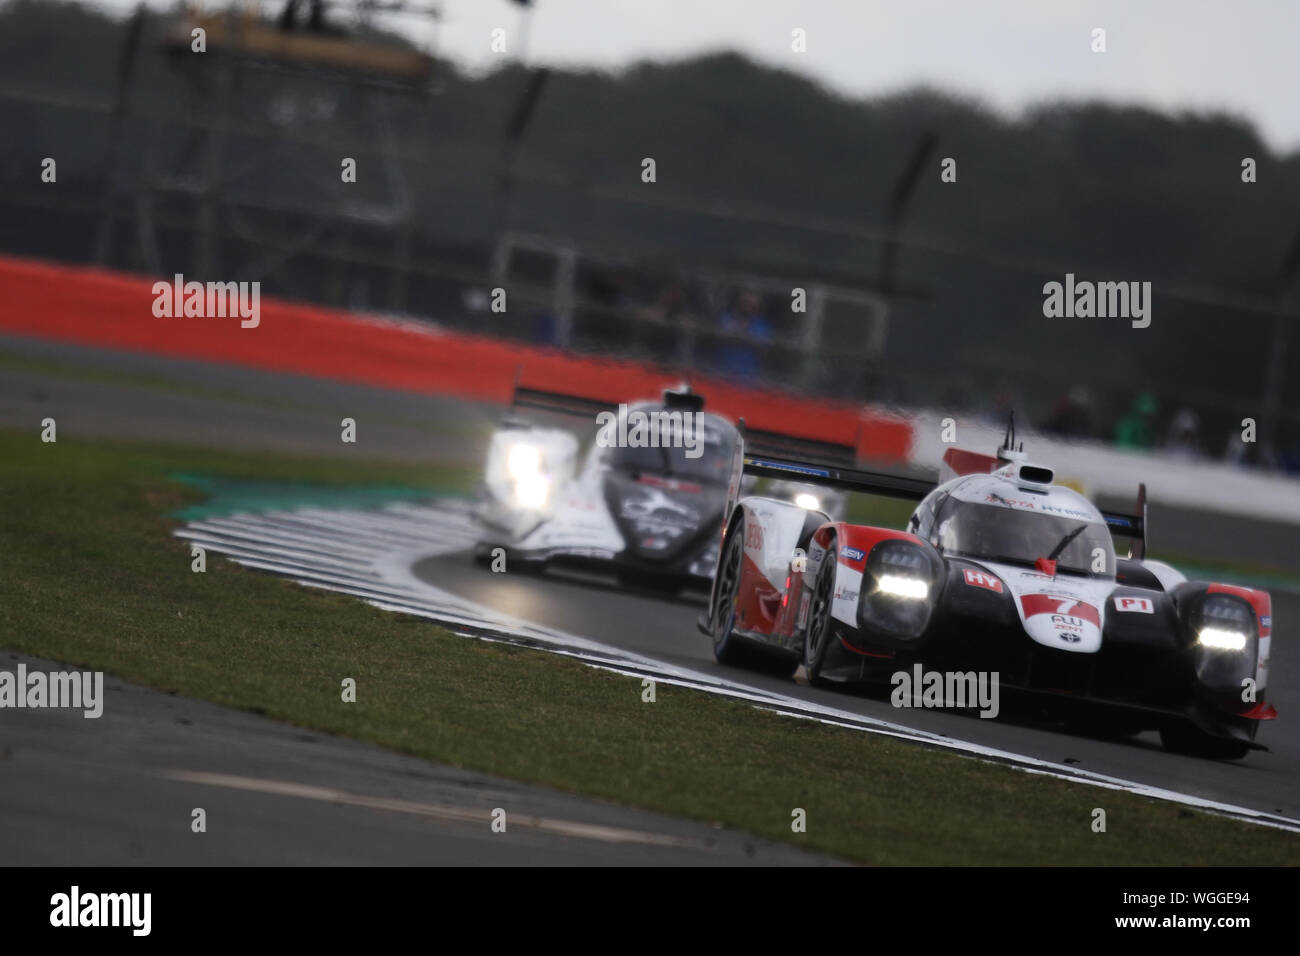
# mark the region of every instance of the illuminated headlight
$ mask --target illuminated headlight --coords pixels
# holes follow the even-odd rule
[[[542,456],[541,451],[536,445],[520,442],[510,447],[507,457],[507,470],[510,476],[518,482],[526,478],[539,475],[542,467]]]
[[[1199,643],[1206,647],[1227,650],[1244,650],[1247,640],[1247,635],[1241,632],[1214,627],[1204,627],[1199,631],[1198,636]]]
[[[816,495],[805,492],[797,493],[794,499],[794,503],[799,507],[806,510],[815,511],[820,509],[820,502]]]
[[[886,540],[873,547],[866,561],[863,579],[863,595],[858,608],[858,627],[875,640],[898,646],[910,645],[925,633],[934,610],[933,596],[941,585],[942,568],[938,556],[916,544],[901,540]]]
[[[883,574],[878,580],[878,589],[882,592],[899,597],[922,600],[928,597],[929,589],[928,582],[922,578],[890,574]]]
[[[514,491],[516,503],[519,507],[527,509],[540,510],[546,505],[550,491],[551,481],[545,474],[535,471],[534,472],[517,476],[514,482]]]
[[[1249,603],[1239,596],[1219,593],[1208,593],[1192,607],[1187,623],[1191,634],[1195,636],[1192,659],[1197,683],[1201,689],[1217,694],[1239,696],[1243,680],[1255,677],[1259,654],[1259,641],[1256,613]]]

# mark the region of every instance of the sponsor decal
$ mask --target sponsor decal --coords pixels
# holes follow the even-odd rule
[[[1098,610],[1092,606],[1069,597],[1064,597],[1046,594],[1029,594],[1021,597],[1021,603],[1026,618],[1041,614],[1046,614],[1081,619],[1100,628],[1100,616]]]
[[[656,476],[643,474],[636,479],[638,483],[660,488],[689,493],[697,493],[701,491],[703,486],[698,483],[670,478],[663,478]]]
[[[988,493],[985,498],[985,503],[998,504],[1025,510],[1039,510],[1035,502],[1021,499],[1009,499],[995,493]]]
[[[999,593],[1003,593],[1003,586],[1001,580],[995,576],[983,571],[968,568],[963,570],[963,576],[966,584],[987,589]]]
[[[764,537],[761,525],[753,521],[745,523],[745,538],[744,545],[746,549],[760,549],[763,547]]]
[[[620,506],[620,516],[633,520],[641,520],[650,519],[669,520],[675,515],[692,522],[699,521],[699,514],[697,510],[675,501],[662,491],[657,489],[649,489],[642,495],[625,499]]]
[[[1066,507],[1049,504],[1042,504],[1041,509],[1044,513],[1065,515],[1071,517],[1090,522],[1093,520],[1093,516],[1085,512],[1079,510]]]
[[[796,618],[796,627],[803,630],[807,625],[809,614],[809,610],[811,603],[809,600],[801,600]]]
[[[1051,621],[1057,632],[1056,636],[1061,640],[1067,643],[1079,643],[1082,639],[1085,623],[1084,619],[1060,614],[1051,615]]]
[[[1154,614],[1154,604],[1150,599],[1142,597],[1128,597],[1118,596],[1113,599],[1116,611],[1135,613]]]
[[[840,554],[845,558],[852,561],[861,561],[865,556],[865,552],[859,549],[848,547],[840,549]]]

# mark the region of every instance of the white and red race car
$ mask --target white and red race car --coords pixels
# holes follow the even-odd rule
[[[857,525],[780,501],[732,494],[708,613],[699,621],[719,661],[793,672],[802,663],[809,682],[882,681],[917,664],[937,672],[997,674],[998,685],[1082,720],[1127,733],[1156,728],[1169,749],[1229,760],[1254,750],[1257,726],[1277,713],[1265,700],[1272,621],[1269,594],[1236,585],[1189,581],[1169,564],[1145,558],[1145,490],[1139,492],[1138,514],[1104,513],[1076,491],[1055,483],[1052,469],[1027,462],[1011,428],[996,457],[950,449],[941,483],[742,453],[744,473],[797,480],[858,491],[920,500],[904,531]],[[1129,555],[1117,558],[1112,535],[1134,540]]]

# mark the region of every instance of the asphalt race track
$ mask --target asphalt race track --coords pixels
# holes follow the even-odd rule
[[[0,741],[0,859],[6,865],[767,865],[828,863],[828,858],[744,834],[445,766],[211,704],[132,685],[106,676],[104,691],[112,703],[97,720],[86,720],[78,710],[6,710]],[[21,660],[31,669],[52,670],[55,663],[4,653],[0,665],[12,671]],[[492,831],[492,810],[505,809],[506,832]],[[191,830],[194,808],[206,813],[206,833]]]

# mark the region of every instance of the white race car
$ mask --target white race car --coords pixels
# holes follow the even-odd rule
[[[635,402],[616,408],[602,401],[529,389],[517,389],[514,407],[588,418],[594,426],[602,415],[614,415],[606,441],[599,432],[580,463],[580,439],[569,429],[538,426],[511,414],[491,439],[482,497],[476,511],[484,529],[474,551],[481,563],[502,557],[510,568],[566,564],[609,568],[625,583],[674,591],[683,586],[709,587],[716,560],[722,518],[739,446],[737,428],[722,417],[702,412],[702,398],[688,390],[666,391],[662,402]],[[650,444],[628,439],[628,420],[663,424],[663,440]]]
[[[920,500],[904,531],[855,525],[765,497],[741,498],[731,504],[708,616],[700,621],[720,661],[794,669],[802,663],[810,682],[886,680],[915,666],[952,674],[983,673],[1060,713],[1122,733],[1158,728],[1168,748],[1220,758],[1239,758],[1254,748],[1258,724],[1277,715],[1265,700],[1272,629],[1271,597],[1265,591],[1228,584],[1190,581],[1167,563],[1145,559],[1145,491],[1140,490],[1138,514],[1103,513],[1074,490],[1054,483],[1053,470],[1025,461],[1011,428],[996,457],[951,449],[944,457],[950,477],[939,484],[742,452],[744,472]],[[1135,541],[1129,556],[1117,557],[1111,534]]]
[[[772,450],[810,452],[841,461],[852,461],[852,447],[737,426],[719,415],[703,412],[703,397],[683,386],[665,391],[660,402],[642,401],[615,406],[600,400],[527,388],[516,389],[511,412],[491,440],[484,482],[476,512],[483,530],[474,552],[481,564],[503,559],[507,567],[540,569],[550,564],[611,569],[625,584],[670,591],[683,587],[710,588],[716,563],[726,505],[739,489],[741,433],[752,446]],[[536,424],[520,417],[520,409],[587,419],[592,426],[604,421],[580,462],[581,439],[569,429]],[[777,481],[775,493],[810,507],[843,507],[842,494],[800,483]]]

